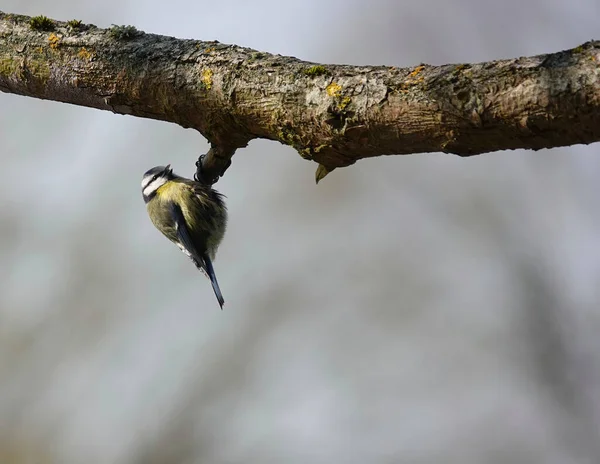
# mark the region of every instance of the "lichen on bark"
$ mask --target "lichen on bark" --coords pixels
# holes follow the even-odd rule
[[[600,141],[600,41],[589,42],[570,50],[546,55],[481,63],[434,66],[423,64],[406,69],[380,66],[324,65],[212,41],[186,40],[144,33],[129,25],[102,29],[73,20],[66,22],[0,13],[0,91],[71,103],[136,116],[157,119],[196,129],[209,139],[213,148],[206,159],[207,172],[220,173],[236,150],[255,138],[275,140],[293,146],[303,158],[319,163],[318,177],[367,157],[440,151],[465,156],[499,150],[522,148],[536,149]]]

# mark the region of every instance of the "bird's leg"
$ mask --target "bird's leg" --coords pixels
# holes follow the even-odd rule
[[[212,185],[213,182],[214,184],[214,180],[208,181],[203,174],[202,163],[206,156],[206,154],[202,154],[198,159],[195,164],[196,168],[196,172],[194,175],[194,180],[203,184],[207,184]]]
[[[222,177],[231,164],[231,159],[228,159],[222,170],[213,178],[207,178],[205,173],[205,169],[203,169],[203,164],[207,156],[211,152],[201,155],[195,164],[197,169],[193,179],[203,184],[208,185],[212,185],[217,182],[220,177]]]

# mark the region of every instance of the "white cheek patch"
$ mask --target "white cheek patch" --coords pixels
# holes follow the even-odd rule
[[[167,179],[163,177],[160,177],[153,181],[152,181],[144,187],[144,181],[142,182],[143,190],[143,194],[144,196],[148,196],[159,188],[167,182]]]

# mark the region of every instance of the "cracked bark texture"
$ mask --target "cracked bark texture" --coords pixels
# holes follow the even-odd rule
[[[273,139],[294,147],[302,157],[318,162],[317,180],[335,168],[351,165],[359,159],[383,155],[440,152],[468,156],[492,151],[521,148],[539,149],[600,141],[600,41],[589,42],[570,50],[551,54],[473,64],[423,65],[405,69],[381,66],[318,65],[290,57],[275,55],[233,45],[148,34],[126,25],[103,29],[88,25],[50,20],[34,28],[30,17],[0,13],[0,91],[63,102],[176,123],[187,128],[195,128],[208,139],[212,147],[204,162],[205,171],[214,178],[223,171],[234,152],[255,138]]]

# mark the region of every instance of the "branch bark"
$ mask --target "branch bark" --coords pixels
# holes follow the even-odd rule
[[[87,106],[123,114],[162,120],[199,130],[213,146],[204,162],[204,172],[217,177],[226,167],[233,153],[254,138],[276,140],[295,148],[301,156],[321,164],[317,177],[366,157],[439,151],[465,156],[506,149],[539,149],[600,141],[600,41],[589,42],[571,50],[551,54],[474,64],[424,65],[406,69],[378,66],[318,65],[289,57],[264,53],[239,46],[146,34],[128,25],[102,29],[92,26],[0,13],[0,91]]]

